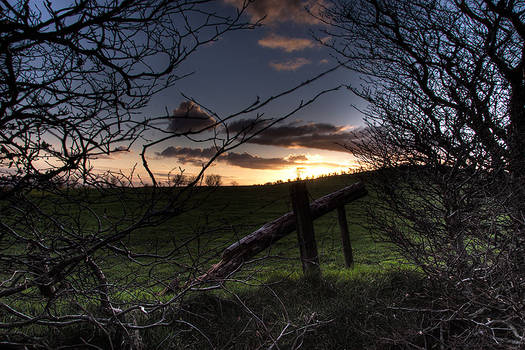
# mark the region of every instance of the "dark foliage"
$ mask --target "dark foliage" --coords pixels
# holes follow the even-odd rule
[[[459,326],[460,332],[450,339],[440,338],[445,347],[462,347],[523,346],[525,326],[523,310],[525,217],[525,107],[525,4],[520,1],[375,1],[330,1],[321,17],[329,26],[333,40],[327,43],[350,69],[360,73],[362,85],[349,88],[368,102],[366,130],[361,130],[361,140],[348,145],[349,150],[360,157],[366,169],[381,169],[370,181],[378,200],[370,210],[370,229],[381,239],[393,242],[401,253],[425,272],[449,297],[436,301],[434,320],[436,329]],[[449,310],[442,315],[438,310]]]

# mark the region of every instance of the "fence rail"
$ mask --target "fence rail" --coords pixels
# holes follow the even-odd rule
[[[279,218],[267,223],[257,230],[237,241],[225,249],[219,262],[211,267],[207,272],[197,279],[201,282],[226,278],[240,268],[244,262],[266,249],[272,244],[297,229],[303,265],[303,271],[307,274],[319,274],[319,265],[312,221],[329,212],[337,209],[341,232],[346,265],[348,267],[352,266],[353,261],[344,205],[368,194],[363,183],[359,182],[324,196],[308,204],[308,196],[306,190],[306,186],[304,182],[293,183],[290,190],[294,211],[285,214]]]

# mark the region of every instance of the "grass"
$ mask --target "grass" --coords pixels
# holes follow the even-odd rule
[[[259,286],[250,286],[240,283],[227,283],[224,289],[210,293],[194,293],[188,296],[180,308],[172,313],[169,326],[149,329],[140,333],[141,340],[147,349],[300,349],[403,349],[402,344],[392,345],[398,339],[423,347],[432,335],[419,333],[425,326],[425,321],[420,315],[395,309],[396,306],[429,307],[416,296],[426,288],[426,281],[418,274],[408,269],[384,269],[377,266],[359,265],[353,270],[325,269],[321,280],[306,280],[298,273],[288,273],[284,276],[278,271],[260,276]],[[76,343],[80,335],[102,348],[108,348],[108,339],[88,328],[73,327],[55,334],[55,340]],[[136,320],[140,323],[143,315],[135,313]],[[113,334],[114,341],[118,341],[118,334]]]
[[[172,326],[143,331],[140,336],[148,348],[201,349],[212,346],[227,349],[248,349],[273,347],[271,339],[279,339],[278,344],[280,349],[295,348],[300,345],[305,349],[356,349],[379,346],[384,341],[371,337],[371,333],[382,334],[387,329],[401,329],[415,321],[408,318],[397,320],[387,306],[414,293],[423,284],[419,275],[400,263],[400,259],[388,245],[375,243],[364,229],[364,206],[371,198],[363,198],[347,205],[346,210],[355,261],[354,269],[345,269],[336,211],[330,213],[316,220],[314,226],[323,278],[317,281],[306,280],[302,276],[296,233],[292,233],[255,258],[265,258],[245,267],[236,277],[245,281],[241,283],[228,282],[223,289],[210,293],[189,293],[171,316]],[[171,251],[177,252],[167,260],[158,262],[139,258],[133,263],[126,259],[109,254],[99,257],[99,264],[104,266],[106,275],[115,284],[128,286],[125,292],[121,290],[114,296],[124,304],[156,298],[163,286],[153,283],[151,277],[168,282],[177,274],[198,275],[220,259],[220,254],[225,247],[270,221],[291,210],[288,183],[269,186],[220,187],[211,191],[205,188],[199,189],[192,200],[201,205],[153,228],[141,229],[122,243],[137,252],[166,254]],[[115,218],[141,210],[139,202],[98,201],[96,195],[87,193],[97,215]],[[356,182],[354,176],[347,175],[314,180],[307,184],[312,200]],[[55,341],[64,338],[77,339],[80,331],[86,337],[99,337],[91,331],[73,327],[63,330],[60,335],[54,335]],[[97,223],[85,213],[81,220],[84,231],[88,231]],[[36,327],[35,332],[46,334],[47,330]],[[137,195],[147,195],[147,190],[138,190]],[[28,305],[30,309],[39,305]]]
[[[217,260],[222,249],[268,222],[283,215],[291,210],[288,183],[270,186],[242,187],[222,187],[215,190],[203,205],[192,211],[165,223],[153,231],[147,230],[135,236],[132,245],[139,249],[159,250],[172,248],[198,236],[190,252],[194,257],[206,252],[203,258],[212,258],[212,262]],[[395,258],[393,252],[384,246],[373,242],[363,227],[363,203],[368,199],[361,199],[346,205],[347,217],[356,263],[373,265],[386,263]],[[322,266],[332,267],[344,266],[336,212],[334,211],[314,221],[314,228]],[[285,268],[288,272],[291,267],[299,269],[297,239],[295,232],[275,243],[269,252],[270,255],[294,259],[274,259],[271,268]],[[311,197],[315,199],[339,189],[356,181],[353,176],[339,176],[312,181],[308,186]],[[171,246],[160,247],[158,242],[170,242]]]
[[[410,315],[394,312],[389,308],[397,303],[402,303],[423,288],[424,283],[418,275],[408,270],[391,270],[387,272],[377,268],[361,267],[353,271],[326,270],[321,280],[313,282],[305,279],[296,274],[284,276],[274,273],[265,280],[264,287],[248,288],[228,287],[226,291],[214,295],[204,294],[193,297],[187,306],[190,321],[198,331],[190,329],[180,332],[176,338],[171,338],[169,329],[162,331],[157,330],[144,334],[143,341],[157,345],[162,341],[165,348],[196,349],[210,348],[210,344],[219,349],[269,349],[275,341],[281,349],[299,348],[304,349],[362,349],[366,348],[387,349],[391,346],[387,336],[404,332],[416,343],[424,343],[424,339],[418,333],[421,323]]]

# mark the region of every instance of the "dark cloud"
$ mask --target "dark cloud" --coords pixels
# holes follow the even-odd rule
[[[267,119],[236,119],[225,124],[225,125],[229,133],[241,133],[250,134],[254,133],[259,132],[270,125],[271,121]]]
[[[115,147],[112,151],[113,152],[130,152],[129,148],[125,146],[119,146]]]
[[[281,169],[302,164],[308,160],[307,155],[292,155],[282,158],[264,158],[259,156],[246,153],[227,152],[218,157],[217,161],[244,168],[255,169]],[[197,166],[201,166],[217,153],[215,148],[206,148],[202,149],[198,148],[178,147],[171,146],[156,154],[157,156],[165,158],[175,158],[180,162],[186,164],[192,164]]]
[[[122,153],[131,153],[131,151],[128,147],[124,146],[117,146],[108,154],[97,154],[92,156],[92,159],[119,159]]]
[[[258,20],[265,16],[264,22],[267,23],[292,22],[302,24],[319,24],[318,20],[306,11],[307,7],[312,13],[317,14],[324,3],[324,1],[316,0],[256,0],[249,4],[247,11],[253,20]],[[243,7],[244,0],[224,0],[225,3],[233,5],[239,8]]]
[[[310,148],[345,152],[346,150],[342,145],[355,141],[363,137],[363,129],[349,130],[348,126],[336,126],[332,124],[324,123],[315,123],[293,122],[286,124],[273,126],[263,131],[258,135],[247,141],[254,144],[269,145],[290,148]],[[259,128],[247,129],[247,126],[256,121],[247,119],[230,124],[227,128],[232,132],[249,132],[260,131],[263,127],[268,126],[268,121],[259,124]]]
[[[247,153],[240,153],[230,152],[218,160],[223,161],[231,165],[237,166],[245,168],[256,169],[281,169],[295,165],[296,163],[287,159],[283,158],[264,158],[257,156],[251,155]]]
[[[197,166],[201,166],[207,160],[208,160],[216,154],[216,148],[206,148],[202,149],[198,148],[181,147],[177,147],[169,146],[161,152],[156,153],[158,157],[169,158],[176,158],[180,162],[185,164],[190,163]]]
[[[245,133],[252,136],[254,132],[261,132],[257,135],[249,139],[247,143],[275,146],[289,148],[309,148],[333,151],[347,152],[353,148],[359,147],[359,142],[366,140],[369,130],[365,128],[351,130],[346,126],[338,126],[327,123],[307,123],[300,121],[270,127],[262,132],[262,130],[270,125],[268,120],[244,119],[229,123],[227,127],[230,133]],[[285,157],[264,158],[259,156],[246,153],[227,152],[218,157],[217,161],[240,167],[254,169],[281,169],[290,167],[311,166],[317,166],[338,167],[338,164],[324,163],[313,163],[305,154],[296,154]],[[158,157],[171,158],[176,158],[180,163],[201,166],[217,153],[214,147],[202,149],[198,148],[178,147],[169,146],[161,152],[156,153]]]
[[[180,104],[178,108],[173,111],[173,114],[169,124],[168,129],[170,131],[179,133],[194,132],[202,130],[215,124],[216,120],[197,105],[191,101],[185,101]]]
[[[213,148],[207,148],[203,149],[199,148],[177,147],[169,146],[161,152],[157,153],[158,156],[165,157],[175,158],[176,157],[181,157],[200,158],[200,159],[212,157],[217,151]]]
[[[295,162],[300,161],[298,162],[303,162],[308,160],[308,157],[305,155],[292,155],[287,158],[290,161]]]
[[[297,136],[287,136],[289,137],[273,135],[271,130],[259,136],[250,140],[250,142],[255,144],[277,146],[289,148],[310,148],[334,151],[345,151],[344,147],[341,146],[349,141],[349,137],[346,133],[334,134],[308,134]]]

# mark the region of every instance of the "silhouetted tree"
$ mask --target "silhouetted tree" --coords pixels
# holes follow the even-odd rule
[[[201,182],[205,170],[221,154],[238,146],[272,124],[266,120],[261,127],[251,127],[239,134],[227,130],[228,120],[254,114],[276,98],[296,90],[301,84],[266,100],[258,100],[237,112],[222,118],[208,110],[210,118],[197,126],[187,121],[198,104],[194,101],[186,103],[187,115],[142,116],[140,112],[154,94],[175,84],[186,76],[179,68],[200,47],[216,40],[228,32],[255,28],[258,24],[241,20],[248,1],[239,9],[217,9],[214,1],[180,0],[75,0],[59,5],[50,1],[0,1],[0,239],[0,346],[31,346],[46,348],[56,345],[49,342],[60,338],[62,330],[75,326],[86,331],[86,336],[78,336],[76,345],[87,347],[101,335],[106,348],[140,348],[140,331],[159,326],[179,325],[190,327],[190,323],[181,320],[181,304],[201,263],[195,255],[183,264],[178,255],[191,241],[178,246],[176,241],[156,243],[148,239],[148,246],[141,246],[144,229],[166,222],[198,204],[193,198],[195,185]],[[214,150],[196,175],[170,174],[170,187],[160,187],[158,177],[147,162],[156,145],[181,137],[215,144]],[[93,159],[140,148],[141,165],[128,174],[122,171],[103,174],[94,168]],[[179,275],[177,286],[170,286],[175,294],[161,299],[154,293],[165,288],[175,275]],[[313,102],[315,98],[301,103],[282,118]],[[209,131],[201,140],[198,136]]]
[[[206,185],[211,187],[215,187],[223,185],[222,184],[222,179],[221,175],[215,174],[210,174],[206,176],[205,181]]]
[[[361,84],[349,88],[367,102],[367,129],[361,131],[360,140],[348,145],[349,150],[358,155],[367,169],[377,169],[372,181],[379,199],[370,210],[370,226],[374,233],[396,245],[401,253],[441,285],[444,295],[448,294],[447,311],[436,311],[434,329],[446,329],[448,321],[461,320],[463,328],[456,339],[451,332],[446,340],[449,346],[519,346],[524,340],[523,287],[525,225],[525,5],[519,1],[461,0],[445,1],[409,0],[393,1],[371,0],[345,1],[333,0],[325,7],[321,19],[330,25],[328,31],[332,39],[324,42],[333,49],[349,69],[359,73]]]

